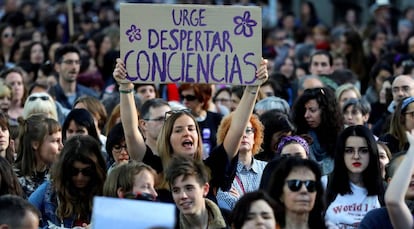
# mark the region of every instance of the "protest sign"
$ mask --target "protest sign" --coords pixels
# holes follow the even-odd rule
[[[121,228],[125,229],[146,228],[174,228],[175,224],[175,205],[171,204],[156,202],[136,200],[102,197],[95,197],[94,200],[92,216],[92,222],[91,224],[92,228],[101,229],[106,229]]]
[[[120,29],[121,57],[126,65],[128,74],[127,79],[134,82],[159,83],[177,82],[246,85],[258,84],[255,77],[255,72],[260,64],[262,47],[261,20],[261,8],[254,6],[249,7],[239,6],[182,5],[154,4],[134,4],[122,3],[120,7]]]

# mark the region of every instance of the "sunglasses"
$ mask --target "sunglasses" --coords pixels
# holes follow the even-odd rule
[[[182,100],[184,100],[184,99],[188,101],[193,101],[197,99],[197,97],[193,95],[184,95],[186,96],[182,95],[181,96]]]
[[[298,192],[301,188],[303,184],[304,184],[308,192],[315,192],[316,190],[316,182],[312,180],[304,180],[306,181],[298,180],[287,180],[286,182],[289,189],[293,192]]]
[[[91,167],[89,167],[82,169],[72,167],[68,170],[68,174],[71,176],[76,176],[80,173],[84,176],[90,177],[95,173],[93,168]]]
[[[5,38],[13,37],[16,35],[13,33],[4,33],[3,36]]]
[[[140,192],[135,193],[131,192],[127,192],[129,193],[125,193],[121,198],[129,199],[140,200],[151,201],[155,201],[156,199],[152,194]]]
[[[40,99],[44,101],[48,101],[49,100],[49,96],[31,96],[27,99],[30,101],[35,101],[36,99]]]
[[[164,120],[167,120],[171,115],[175,114],[179,114],[184,113],[189,115],[192,116],[191,111],[190,109],[180,109],[178,110],[171,110],[167,112],[165,112],[165,115]]]

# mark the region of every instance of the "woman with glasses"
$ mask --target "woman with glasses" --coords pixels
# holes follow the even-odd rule
[[[123,128],[122,123],[117,123],[110,131],[107,137],[106,146],[106,152],[108,152],[108,163],[110,166],[108,170],[108,174],[112,173],[112,169],[119,165],[129,162],[130,158],[128,151],[128,149],[126,145],[124,132]]]
[[[29,197],[29,201],[41,211],[41,227],[46,228],[63,228],[84,227],[90,224],[91,220],[92,205],[93,197],[102,195],[103,186],[106,176],[106,167],[105,162],[100,152],[100,145],[98,141],[90,136],[84,136],[78,135],[68,139],[63,149],[58,162],[52,167],[51,180],[44,183]]]
[[[135,108],[133,94],[133,83],[124,83],[126,78],[126,71],[125,66],[121,59],[117,59],[117,64],[114,73],[114,78],[120,85],[119,89],[120,93],[121,113],[121,121],[130,125],[123,125],[126,138],[126,144],[128,148],[134,149],[130,154],[131,159],[143,162],[153,167],[159,173],[163,173],[163,168],[167,168],[173,155],[189,156],[197,160],[202,160],[203,147],[201,131],[194,116],[187,110],[171,110],[167,115],[157,141],[157,148],[159,155],[154,155],[150,149],[145,144],[143,137],[138,130],[138,116]],[[233,136],[231,141],[225,140],[229,147],[228,154],[223,153],[219,154],[219,163],[209,163],[211,156],[207,159],[207,165],[211,168],[213,180],[212,186],[219,185],[224,177],[226,167],[235,156],[241,143],[254,106],[259,88],[259,86],[248,86],[238,107],[238,111],[234,113],[232,118],[237,121],[228,128],[229,136]],[[255,76],[261,81],[267,78],[266,60],[263,60]],[[169,189],[167,184],[162,178],[159,187]],[[251,126],[248,131],[249,136],[253,136]],[[256,148],[260,149],[260,142]]]
[[[351,126],[342,131],[338,138],[335,156],[335,164],[333,172],[329,176],[327,182],[326,194],[327,198],[327,208],[325,216],[326,224],[332,226],[339,228],[349,227],[356,228],[366,213],[373,209],[381,207],[381,203],[383,203],[384,188],[380,168],[377,144],[370,130],[364,126],[359,125],[355,126]]]
[[[62,143],[62,139],[61,126],[56,120],[46,117],[42,114],[31,115],[27,120],[21,120],[21,124],[19,126],[19,133],[17,151],[17,157],[15,163],[15,169],[20,183],[26,195],[28,196],[40,185],[49,178],[49,169],[52,164],[56,162],[63,146]]]
[[[343,128],[343,119],[333,91],[329,88],[326,87],[322,88],[318,88],[306,89],[302,95],[297,100],[292,110],[292,118],[297,128],[296,134],[300,135],[305,134],[310,135],[314,143],[310,147],[309,158],[316,161],[320,164],[323,175],[329,174],[332,171],[333,167],[334,148],[336,144],[336,140],[339,133]]]
[[[262,174],[267,162],[255,159],[254,156],[260,151],[263,140],[263,126],[258,117],[251,114],[253,109],[250,110],[250,113],[245,110],[254,105],[254,101],[249,101],[252,103],[245,103],[242,97],[241,103],[234,112],[224,118],[218,129],[217,137],[218,147],[212,151],[211,157],[207,161],[211,168],[214,168],[216,164],[220,164],[220,160],[224,160],[219,155],[227,155],[227,159],[232,170],[229,181],[223,186],[218,189],[216,196],[219,207],[230,210],[232,210],[238,199],[246,193],[258,190]],[[245,106],[243,110],[239,109],[241,105]]]
[[[407,97],[400,102],[396,107],[394,113],[392,113],[390,125],[389,129],[387,133],[379,137],[379,141],[386,142],[388,147],[392,154],[398,153],[403,150],[407,150],[409,145],[405,132],[410,131],[414,129],[414,97]]]
[[[113,169],[105,181],[103,189],[103,195],[110,197],[144,200],[155,201],[158,195],[155,189],[154,184],[155,186],[156,172],[151,167],[143,163],[139,162],[131,161],[131,162],[120,165]]]
[[[276,220],[278,224],[278,228],[287,229],[307,228],[312,229],[322,229],[326,228],[325,223],[323,219],[324,203],[323,199],[324,195],[321,179],[321,172],[317,163],[311,160],[294,157],[282,158],[272,175],[272,179],[266,191],[276,202]]]

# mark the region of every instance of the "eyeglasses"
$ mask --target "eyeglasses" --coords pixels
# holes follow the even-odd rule
[[[129,193],[125,193],[121,198],[129,199],[140,200],[154,201],[157,199],[152,194],[140,192],[135,193],[131,192],[127,192]]]
[[[68,172],[69,175],[72,176],[77,176],[80,172],[83,176],[87,176],[90,177],[95,173],[92,167],[89,167],[81,169],[77,168],[71,167]]]
[[[16,35],[13,33],[4,33],[3,36],[5,38],[13,37]]]
[[[114,151],[112,152],[119,153],[123,150],[121,149],[125,149],[126,152],[128,150],[126,145],[114,145],[112,149]]]
[[[176,114],[184,113],[189,115],[192,116],[191,111],[190,109],[180,109],[178,110],[171,110],[165,113],[164,121],[165,120],[167,120],[171,115]]]
[[[72,60],[68,59],[70,60],[64,60],[61,62],[67,65],[73,65],[71,64],[79,65],[80,64],[80,60]]]
[[[198,98],[194,95],[184,95],[186,96],[182,95],[181,96],[181,97],[184,101],[184,99],[188,101],[193,101],[197,99]]]
[[[49,96],[29,96],[28,100],[31,101],[35,101],[36,99],[40,99],[44,101],[48,101],[49,100]]]
[[[165,118],[166,117],[156,117],[158,118],[150,119],[143,119],[146,121],[163,122],[164,122]]]
[[[246,135],[250,135],[255,133],[256,131],[256,129],[252,127],[246,127],[245,132]]]
[[[288,187],[290,191],[294,192],[298,192],[301,188],[304,183],[304,185],[308,192],[315,192],[316,190],[316,182],[312,180],[308,180],[302,181],[303,180],[298,180],[294,179],[296,180],[287,180],[286,182]]]

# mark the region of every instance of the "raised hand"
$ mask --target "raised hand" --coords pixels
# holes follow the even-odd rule
[[[118,84],[125,83],[127,72],[125,66],[125,65],[121,59],[117,57],[116,64],[115,68],[113,72],[113,76],[116,81]]]
[[[267,68],[268,60],[262,58],[259,69],[256,72],[256,78],[262,83],[266,81],[267,81],[268,77],[268,72]]]

